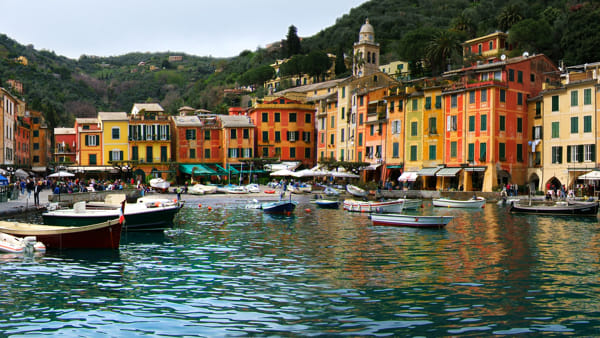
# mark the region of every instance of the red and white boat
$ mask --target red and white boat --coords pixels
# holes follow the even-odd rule
[[[45,252],[46,250],[45,245],[42,243],[37,241],[36,237],[32,236],[28,236],[23,238],[4,233],[0,233],[0,252],[5,253],[26,253],[28,250],[40,252]]]
[[[355,212],[360,212],[371,213],[375,212],[382,213],[398,213],[404,210],[410,209],[415,210],[419,208],[422,204],[422,201],[418,199],[411,199],[399,198],[399,199],[387,201],[361,201],[349,199],[350,200],[344,200],[343,205],[344,210]]]
[[[400,226],[431,228],[441,228],[446,226],[453,218],[453,216],[425,216],[417,215],[395,214],[371,214],[370,216],[374,226],[375,225]]]

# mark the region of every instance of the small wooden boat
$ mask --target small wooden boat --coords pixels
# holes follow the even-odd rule
[[[261,208],[265,213],[278,214],[284,214],[291,213],[295,208],[298,203],[291,200],[284,200],[272,202],[262,203]]]
[[[118,219],[113,219],[102,223],[84,226],[56,226],[14,222],[6,221],[0,221],[0,232],[20,237],[33,236],[38,240],[45,244],[48,249],[119,249],[122,227],[122,222]]]
[[[586,216],[592,216],[596,217],[598,212],[599,206],[598,201],[590,202],[568,202],[562,201],[550,204],[542,203],[523,204],[518,201],[511,203],[510,211],[514,213],[524,213],[546,215],[551,215]]]
[[[323,191],[323,194],[330,196],[339,196],[340,194],[340,193],[337,189],[327,186],[326,186]]]
[[[344,210],[355,212],[365,212],[369,213],[373,212],[384,213],[398,213],[406,209],[416,210],[422,205],[422,201],[418,199],[409,199],[399,198],[399,199],[387,201],[361,201],[349,199],[350,200],[344,200],[343,205]]]
[[[314,200],[314,204],[315,203],[317,207],[327,209],[338,209],[340,205],[340,201],[336,200],[327,199],[321,198],[319,198]]]
[[[433,206],[437,207],[460,208],[484,208],[486,201],[486,199],[482,197],[474,197],[468,200],[456,200],[447,198],[443,198],[433,199],[432,202]]]
[[[347,192],[356,197],[366,197],[368,194],[369,193],[365,190],[356,186],[348,184],[346,187]]]
[[[170,187],[170,183],[161,178],[154,178],[149,181],[151,187],[157,191],[163,193],[167,192],[169,187]]]
[[[453,216],[432,216],[410,215],[395,213],[393,214],[371,214],[370,216],[374,225],[383,225],[416,227],[429,228],[441,228],[446,226],[453,218]]]
[[[6,233],[0,233],[0,252],[5,253],[25,253],[30,250],[31,252],[35,251],[42,252],[46,251],[45,245],[37,240],[35,236],[19,237],[14,236]]]

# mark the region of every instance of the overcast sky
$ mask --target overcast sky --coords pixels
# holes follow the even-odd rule
[[[162,0],[105,0],[101,1],[79,0],[0,0],[0,8],[3,14],[0,20],[0,32],[24,45],[32,44],[38,50],[45,49],[76,60],[82,55],[112,56],[125,54],[129,52],[180,52],[200,56],[227,57],[235,56],[245,49],[253,51],[268,44],[285,38],[290,25],[294,25],[300,37],[311,36],[334,24],[335,20],[367,0],[302,0],[298,1],[280,0]]]

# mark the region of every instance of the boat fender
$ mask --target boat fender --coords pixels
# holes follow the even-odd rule
[[[209,206],[207,209],[210,211],[212,210],[212,207]]]
[[[310,213],[311,211],[311,209],[307,208],[306,207],[305,212]]]
[[[202,204],[198,204],[198,208],[201,208],[202,206]]]

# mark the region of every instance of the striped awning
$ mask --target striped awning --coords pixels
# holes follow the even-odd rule
[[[448,168],[443,168],[435,174],[437,175],[435,176],[444,177],[452,177],[457,175],[463,168],[459,167],[446,167]]]
[[[482,172],[486,171],[487,167],[483,166],[479,166],[481,167],[467,167],[463,168],[465,171],[470,172]]]

